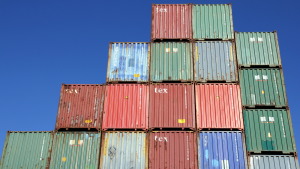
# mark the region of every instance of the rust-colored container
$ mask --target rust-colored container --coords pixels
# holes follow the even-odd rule
[[[198,169],[197,156],[197,138],[196,133],[192,132],[184,131],[161,131],[157,132],[150,132],[150,139],[149,144],[150,142],[149,155],[149,169],[164,169],[168,168],[168,169],[172,168],[185,169]]]
[[[244,128],[242,109],[241,100],[240,87],[236,84],[214,83],[208,84],[196,84],[195,87],[196,109],[197,121],[197,130],[208,129],[236,129],[243,130]]]
[[[154,83],[150,85],[150,97],[149,120],[149,128],[154,129],[170,128],[185,129],[183,128],[196,129],[195,121],[196,122],[195,118],[194,89],[194,83]]]
[[[105,91],[105,99],[102,128],[104,130],[113,129],[141,129],[145,130],[148,129],[148,114],[149,92],[149,85],[145,84],[107,84]]]
[[[152,13],[151,36],[151,40],[161,39],[184,39],[191,40],[192,38],[192,18],[191,20],[192,15],[191,13],[192,5],[190,4],[152,4]]]
[[[101,126],[104,97],[104,86],[96,84],[62,84],[59,103],[56,122],[55,130],[74,128],[76,129],[83,128],[90,130],[91,129],[95,129],[100,130]]]

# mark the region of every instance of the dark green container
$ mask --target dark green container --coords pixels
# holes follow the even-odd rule
[[[278,108],[288,107],[288,105],[282,69],[272,68],[244,68],[239,70],[240,83],[242,100],[242,106],[252,108],[259,106],[272,106]]]
[[[244,121],[245,127],[246,143],[248,152],[259,153],[263,151],[279,151],[284,154],[288,154],[296,152],[296,148],[293,129],[291,119],[290,112],[286,110],[282,109],[250,109],[246,110],[243,110]]]

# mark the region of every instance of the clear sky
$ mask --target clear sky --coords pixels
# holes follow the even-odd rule
[[[299,49],[300,32],[299,15],[299,9],[300,1],[256,0],[250,0],[246,1],[238,0],[227,1],[223,0],[204,0],[200,1],[192,0],[187,1],[181,0],[156,0],[152,1],[146,0],[137,1],[133,0],[113,1],[90,0],[86,1],[80,0],[21,0],[0,0],[0,7],[0,117],[0,153],[3,147],[7,130],[16,131],[45,131],[54,130],[60,91],[61,84],[101,84],[105,82],[109,42],[144,42],[150,41],[151,19],[151,3],[161,4],[172,3],[193,3],[197,4],[204,3],[232,3],[234,30],[242,32],[269,31],[277,30],[287,92],[297,146],[300,147],[300,123],[298,122],[300,115],[298,111],[300,92],[297,86],[300,81],[298,68],[300,64]]]

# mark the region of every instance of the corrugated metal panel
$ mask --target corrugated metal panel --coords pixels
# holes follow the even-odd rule
[[[194,86],[194,84],[174,83],[162,83],[158,84],[150,84],[150,99],[149,128],[189,128],[193,129],[196,127],[195,124]]]
[[[245,148],[245,144],[244,137],[242,132],[236,132],[232,131],[228,132],[224,131],[218,131],[214,132],[200,132],[198,139],[198,153],[199,169],[209,168],[210,169],[214,168],[227,169],[247,169],[247,162]]]
[[[284,107],[288,106],[284,81],[283,74],[281,69],[267,68],[253,69],[247,68],[249,69],[241,69],[239,74],[240,78],[241,93],[242,99],[242,105],[247,107],[264,106],[274,106],[278,108]]]
[[[101,137],[101,132],[56,132],[54,138],[51,159],[51,163],[50,168],[53,169],[64,168],[69,169],[73,168],[84,169],[94,169],[98,168],[99,162],[99,157]]]
[[[233,30],[232,9],[231,4],[195,4],[194,6],[193,4],[192,19],[193,39],[197,40],[212,39],[220,39],[225,40],[234,39]]]
[[[229,41],[206,41],[204,42],[196,42],[194,49],[194,80],[200,82],[215,81],[238,82],[238,71],[237,73],[235,50],[233,43]]]
[[[102,140],[101,155],[100,169],[113,169],[117,168],[120,169],[124,168],[125,169],[148,169],[148,140],[146,132],[105,132],[105,136]]]
[[[103,116],[103,125],[102,127],[104,130],[109,129],[144,129],[144,130],[148,128],[148,113],[149,91],[149,85],[139,84],[118,84],[114,85],[110,84],[106,86],[105,99],[104,111]]]
[[[151,43],[151,73],[150,77],[151,81],[159,82],[164,81],[193,81],[193,74],[192,47],[192,43],[180,42],[163,42],[159,43]]]
[[[240,129],[240,130],[244,129],[241,100],[240,93],[240,89],[239,85],[235,84],[223,84],[225,83],[216,84],[210,83],[212,84],[199,84],[195,85],[196,104],[197,124],[197,128],[201,130],[202,129],[218,129],[222,128],[235,129]]]
[[[295,157],[287,155],[252,155],[248,157],[249,159],[249,169],[299,169],[299,164],[297,155],[296,157]]]
[[[184,169],[182,168],[189,169],[194,169],[198,168],[197,159],[197,146],[196,133],[183,131],[161,131],[159,132],[154,132],[150,133],[150,138],[149,161],[149,169],[160,169],[173,168]]]
[[[283,153],[287,153],[296,152],[296,147],[294,138],[294,134],[291,121],[290,112],[282,109],[249,109],[247,110],[243,110],[245,126],[245,131],[247,142],[247,150],[251,152],[260,153],[263,151],[282,151]]]
[[[278,43],[277,32],[275,31],[273,32],[241,32],[235,33],[236,39],[236,45],[238,64],[239,66],[248,67],[258,65],[267,65],[271,67],[280,66],[282,65],[281,61],[279,48]]]
[[[14,132],[8,131],[6,137],[4,146],[1,159],[0,166],[1,169],[8,168],[12,169],[21,168],[34,168],[45,169],[49,168],[50,162],[51,149],[53,137],[53,133],[51,132],[38,131],[30,132]]]
[[[143,42],[111,42],[109,45],[109,51],[107,71],[107,77],[106,82],[116,82],[125,81],[130,82],[134,81],[139,82],[149,82],[149,73],[150,51],[150,47],[149,43]]]
[[[152,13],[151,34],[151,38],[152,40],[159,39],[192,39],[191,20],[191,4],[152,4]]]
[[[101,129],[101,117],[103,109],[104,95],[104,86],[96,84],[85,85],[79,84],[70,84],[68,85],[62,84],[59,103],[57,116],[55,129],[58,130],[62,128],[90,128]]]

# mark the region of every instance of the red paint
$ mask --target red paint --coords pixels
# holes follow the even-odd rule
[[[145,130],[148,129],[148,113],[149,91],[149,85],[141,84],[107,84],[105,92],[105,99],[102,128],[105,130],[110,129],[141,129]]]
[[[63,84],[61,88],[60,98],[59,103],[57,116],[55,129],[57,130],[61,129],[74,128],[93,128],[99,130],[101,129],[101,116],[103,107],[104,91],[105,86],[101,85],[87,85],[73,84],[67,85]]]
[[[192,8],[191,4],[162,4],[160,5],[156,4],[152,4],[152,17],[151,38],[152,40],[159,39],[192,39],[192,29],[191,31],[192,24],[191,20],[192,14],[191,15]]]
[[[195,121],[196,122],[195,118],[194,89],[194,84],[178,83],[158,83],[156,84],[150,84],[150,99],[149,122],[149,128],[179,128],[177,129],[185,128],[196,129]]]
[[[197,124],[197,129],[216,129],[220,128],[225,129],[240,129],[240,130],[244,129],[242,110],[240,89],[239,85],[235,84],[221,84],[216,83],[214,84],[199,84],[195,85],[196,104]]]
[[[168,169],[172,168],[185,169],[183,168],[190,169],[197,169],[197,146],[196,133],[183,131],[162,131],[158,132],[151,132],[150,135],[149,163],[149,169],[164,169],[168,168]]]

